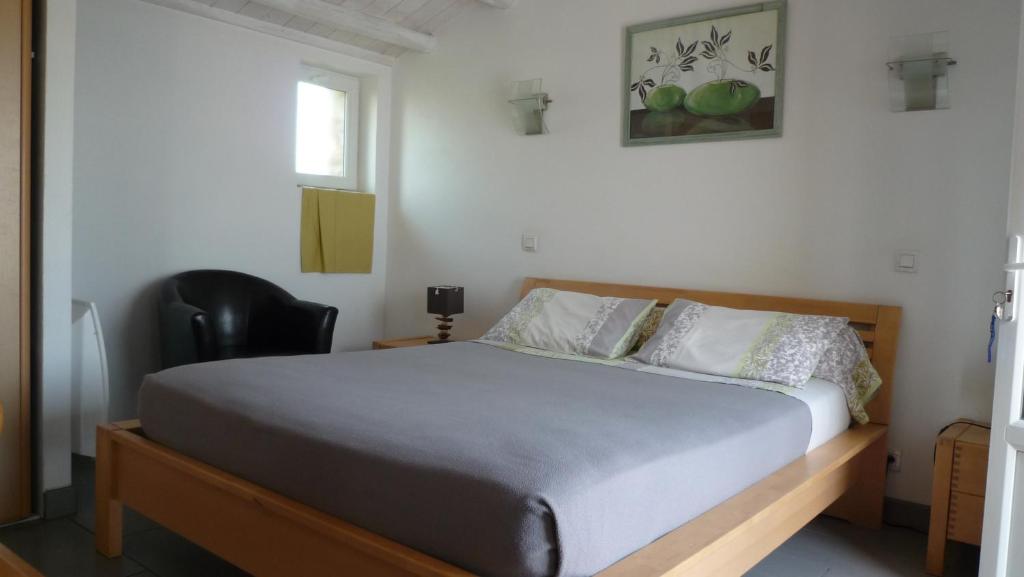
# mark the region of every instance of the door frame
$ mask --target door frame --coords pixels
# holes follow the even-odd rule
[[[33,61],[34,57],[33,42],[34,0],[22,0],[21,57],[21,227],[20,235],[21,251],[20,275],[21,279],[20,342],[20,382],[21,386],[20,427],[20,512],[22,517],[28,517],[32,511],[32,436],[31,419],[32,405],[31,400],[32,378],[32,321],[31,308],[32,282],[31,265],[32,245],[31,241],[33,146]]]

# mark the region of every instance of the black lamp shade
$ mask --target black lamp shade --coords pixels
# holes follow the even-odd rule
[[[464,288],[451,286],[428,287],[428,297],[427,301],[428,309],[428,313],[444,317],[460,314],[464,313]]]

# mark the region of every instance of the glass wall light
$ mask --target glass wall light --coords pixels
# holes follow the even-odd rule
[[[893,38],[890,47],[890,60],[887,64],[889,70],[890,108],[895,112],[946,109],[950,108],[948,71],[950,66],[956,65],[956,61],[948,55],[948,32],[931,33]]]
[[[542,89],[542,79],[528,80],[513,82],[511,90],[511,97],[509,101],[513,106],[514,122],[517,133],[524,135],[537,135],[547,133],[547,127],[544,118],[545,113],[552,101]]]

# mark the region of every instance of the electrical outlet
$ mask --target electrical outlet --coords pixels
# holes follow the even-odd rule
[[[895,473],[901,472],[902,466],[902,452],[899,450],[890,450],[888,454],[888,470]]]

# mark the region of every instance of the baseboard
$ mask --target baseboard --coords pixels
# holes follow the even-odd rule
[[[930,518],[930,506],[888,497],[885,500],[883,517],[885,524],[909,528],[924,533],[928,533]]]
[[[47,519],[52,519],[72,515],[77,512],[77,501],[76,492],[73,485],[60,488],[48,490],[43,493],[43,506],[41,514],[42,518]]]

